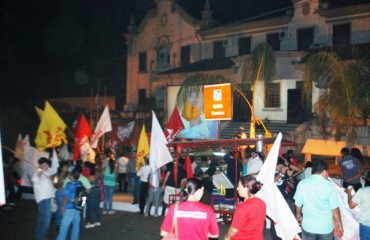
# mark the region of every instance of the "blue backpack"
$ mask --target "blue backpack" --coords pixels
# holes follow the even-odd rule
[[[87,198],[87,194],[86,189],[81,182],[81,181],[76,180],[74,184],[75,184],[76,188],[75,192],[75,196],[73,200],[74,206],[75,209],[80,210],[85,206]]]

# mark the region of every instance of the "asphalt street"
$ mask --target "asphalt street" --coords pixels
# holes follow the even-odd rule
[[[137,240],[156,239],[160,239],[159,232],[163,217],[145,217],[136,213],[120,211],[116,211],[116,213],[111,215],[102,215],[101,226],[90,229],[86,229],[81,225],[80,239],[83,240],[115,240],[132,239]],[[3,208],[0,209],[0,239],[5,240],[29,240],[34,239],[34,235],[36,223],[37,206],[34,200],[25,200],[23,199],[17,202],[16,206],[7,209]],[[54,222],[52,221],[48,237],[49,240],[56,239],[57,233],[57,229]],[[220,231],[220,239],[223,239],[228,229],[229,225],[223,223],[219,223]],[[265,233],[265,240],[271,239],[268,229]]]

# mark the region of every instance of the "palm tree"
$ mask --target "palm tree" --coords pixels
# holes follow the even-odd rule
[[[242,85],[247,88],[252,88],[253,90],[252,102],[247,104],[250,106],[251,113],[250,130],[250,138],[255,138],[255,126],[256,122],[262,123],[261,119],[255,116],[255,106],[257,94],[257,86],[260,81],[263,81],[264,85],[271,81],[272,77],[275,72],[275,68],[276,60],[275,56],[274,51],[269,44],[265,42],[261,42],[255,47],[250,56],[246,58],[242,72]]]
[[[304,83],[303,92],[306,99],[311,99],[313,84],[324,90],[318,100],[314,105],[314,111],[318,118],[321,133],[324,139],[328,137],[326,129],[329,125],[336,129],[335,138],[339,139],[343,132],[348,146],[353,145],[356,137],[355,127],[360,126],[364,119],[368,118],[370,106],[370,99],[368,90],[370,87],[369,75],[370,69],[369,61],[365,58],[349,60],[342,60],[336,53],[327,51],[321,51],[310,56],[307,60],[304,78]]]

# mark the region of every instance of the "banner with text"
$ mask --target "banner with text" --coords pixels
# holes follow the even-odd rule
[[[232,110],[231,85],[230,83],[223,83],[225,84],[204,85],[204,112],[206,120],[230,120],[232,117]]]

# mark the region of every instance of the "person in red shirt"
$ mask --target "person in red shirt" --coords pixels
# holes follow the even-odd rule
[[[176,215],[177,219],[177,223],[178,235],[176,239],[181,240],[186,240],[190,239],[195,240],[207,240],[210,238],[218,238],[219,234],[219,228],[216,221],[214,211],[211,207],[199,202],[204,192],[204,188],[201,181],[195,178],[189,178],[186,182],[185,186],[182,192]],[[167,236],[171,231],[172,223],[174,216],[175,204],[171,204],[160,229],[161,236]],[[174,229],[172,232],[176,232]]]
[[[250,175],[247,175],[240,178],[237,189],[238,193],[240,197],[244,198],[244,202],[238,205],[233,215],[233,219],[230,227],[227,234],[224,239],[227,240],[236,240],[240,239],[247,240],[263,240],[263,233],[266,215],[266,205],[264,201],[254,195],[262,188],[262,184],[258,182],[254,176]]]
[[[91,174],[90,171],[90,164],[92,164],[88,161],[86,161],[83,163],[83,167],[84,167],[81,173],[82,175],[88,178]]]

